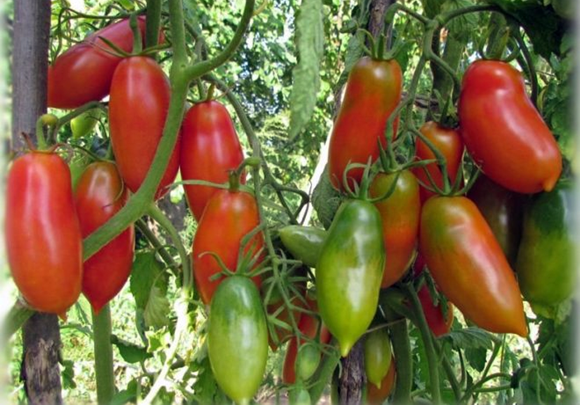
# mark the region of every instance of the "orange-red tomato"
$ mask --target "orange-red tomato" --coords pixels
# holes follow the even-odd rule
[[[374,162],[379,156],[378,140],[385,148],[386,142],[384,135],[388,118],[398,105],[402,94],[402,72],[398,63],[394,60],[384,61],[363,57],[353,67],[349,75],[343,100],[330,138],[328,165],[330,180],[335,188],[343,191],[343,174],[347,165],[351,163],[359,163],[366,164],[370,156]],[[349,184],[352,188],[352,181],[359,183],[363,173],[363,169],[354,169],[348,172]],[[397,121],[394,121],[393,136],[397,133]]]
[[[513,333],[523,336],[528,335],[521,294],[515,277],[500,246],[487,223],[473,202],[465,197],[437,197],[429,198],[422,210],[420,230],[420,250],[437,285],[449,300],[469,319],[481,328],[497,333]]]
[[[243,152],[232,121],[226,108],[217,101],[211,100],[193,105],[185,115],[182,126],[182,139],[180,161],[180,169],[183,180],[203,180],[216,183],[222,183],[228,181],[228,171],[235,169],[243,162]],[[197,185],[186,185],[185,189],[189,207],[198,222],[209,199],[219,190],[213,187]],[[245,172],[239,182],[245,183]]]
[[[292,338],[288,345],[284,360],[282,378],[283,383],[288,384],[294,384],[296,379],[295,374],[295,365],[299,347],[301,343],[299,337]],[[319,328],[319,318],[312,315],[304,313],[299,321],[298,328],[303,335],[311,339],[315,339]],[[320,328],[320,343],[327,344],[330,342],[332,336],[324,324],[322,324]],[[316,301],[308,299],[309,308],[313,311],[317,311],[317,306]]]
[[[70,171],[66,163],[56,153],[32,151],[14,161],[8,175],[7,186],[5,232],[8,261],[13,278],[24,299],[36,310],[63,315],[77,300],[81,292],[82,270],[82,236],[76,213],[72,191]]]
[[[384,242],[386,253],[386,258],[381,288],[386,288],[398,281],[409,267],[418,241],[418,237],[421,206],[419,194],[419,185],[414,175],[409,171],[405,170],[400,173],[393,193],[387,199],[375,204],[381,216]],[[381,173],[375,177],[370,188],[371,197],[378,197],[389,190],[397,174],[385,174]]]
[[[75,203],[83,237],[88,236],[112,217],[122,208],[127,198],[127,193],[116,167],[112,162],[95,162],[88,166],[80,177],[75,190]],[[133,224],[84,262],[82,291],[91,304],[95,313],[99,312],[121,289],[130,275],[133,257],[134,245],[134,225]]]
[[[447,170],[450,177],[451,185],[455,182],[461,163],[464,147],[462,139],[458,129],[446,128],[435,122],[429,121],[424,124],[420,129],[421,133],[430,141],[434,144],[445,158],[447,163]],[[426,172],[427,170],[438,187],[443,187],[443,177],[439,167],[436,162],[412,170],[419,180],[430,187],[432,185]],[[417,160],[426,160],[435,159],[435,156],[431,150],[424,142],[417,138],[415,148],[415,153]],[[421,186],[420,193],[422,203],[435,194]]]
[[[388,397],[393,389],[396,377],[396,371],[395,360],[393,356],[391,359],[391,364],[387,373],[381,383],[381,387],[379,389],[373,384],[369,382],[367,384],[367,403],[370,405],[379,405],[383,403]]]
[[[131,52],[133,45],[133,34],[127,18],[119,22],[110,25],[90,35],[83,41],[73,46],[57,57],[53,64],[48,67],[48,106],[53,108],[68,109],[77,108],[90,101],[97,101],[108,95],[114,71],[122,59],[112,54],[113,49],[98,37],[104,37],[126,52]],[[145,16],[140,16],[137,21],[143,39],[145,34]]]
[[[170,95],[170,86],[166,75],[157,63],[151,58],[141,56],[124,59],[118,66],[112,80],[109,108],[110,135],[113,149],[119,171],[126,185],[132,192],[136,192],[144,180],[154,158],[159,143],[161,139],[169,105]],[[166,187],[174,181],[178,170],[180,144],[179,138],[168,163],[167,167],[156,193],[156,198],[163,196],[167,191]]]
[[[554,137],[526,93],[525,84],[521,74],[509,64],[501,61],[481,60],[471,64],[464,74],[458,107],[461,132],[469,153],[487,176],[497,183],[513,191],[524,193],[536,193],[542,191],[550,191],[556,183],[562,170],[562,157]]]
[[[208,202],[198,226],[193,243],[192,251],[194,274],[197,288],[204,303],[209,304],[213,295],[219,284],[223,281],[223,277],[217,280],[209,280],[212,276],[222,271],[215,257],[207,253],[212,252],[219,256],[224,265],[231,271],[236,271],[238,263],[238,255],[242,238],[260,224],[259,213],[255,197],[244,191],[219,190]],[[259,233],[246,245],[245,253],[251,252],[253,257],[263,246],[263,235]],[[252,278],[258,289],[261,284],[260,275]]]

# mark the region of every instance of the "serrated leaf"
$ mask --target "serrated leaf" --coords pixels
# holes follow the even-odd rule
[[[164,292],[158,286],[153,286],[150,291],[150,295],[143,313],[146,327],[160,328],[169,324],[169,319],[168,315],[170,311],[170,304]]]
[[[152,287],[154,283],[165,292],[166,290],[166,278],[163,274],[164,265],[157,260],[153,251],[145,251],[137,253],[133,263],[130,280],[130,290],[135,299],[138,308],[145,309],[149,300]]]
[[[322,0],[303,0],[296,23],[297,48],[300,60],[293,70],[293,77],[294,81],[290,101],[291,116],[290,121],[289,137],[292,139],[301,132],[311,118],[314,111],[321,82],[320,77],[320,63],[323,53],[324,34]]]
[[[123,340],[116,337],[117,336],[112,336],[111,343],[115,345],[118,348],[122,358],[128,363],[132,364],[137,363],[144,361],[149,358],[152,357],[145,347],[138,346],[132,343]]]
[[[479,348],[492,349],[494,341],[499,343],[499,339],[495,336],[477,327],[470,327],[451,331],[446,335],[443,335],[440,339],[449,343],[455,348],[461,348],[465,349],[470,348],[475,349]]]
[[[123,405],[130,402],[134,402],[137,396],[137,384],[136,380],[131,380],[128,385],[126,389],[118,392],[114,395],[109,405]]]
[[[485,369],[487,351],[484,347],[480,347],[478,348],[467,348],[465,351],[465,356],[469,364],[475,369],[480,372],[481,372]]]
[[[328,165],[322,174],[319,182],[313,192],[312,197],[312,203],[320,221],[327,230],[330,226],[335,214],[342,201],[340,193],[333,188],[330,181],[328,173]]]
[[[77,386],[74,380],[75,373],[74,372],[74,362],[71,360],[64,360],[62,363],[63,369],[61,373],[62,374],[63,388],[69,388],[73,389]]]

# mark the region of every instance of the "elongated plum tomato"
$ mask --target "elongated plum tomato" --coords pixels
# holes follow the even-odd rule
[[[526,93],[524,81],[520,73],[510,65],[502,61],[481,60],[473,63],[464,74],[458,107],[461,132],[468,151],[486,175],[499,184],[513,191],[524,193],[535,193],[543,190],[550,191],[554,186],[560,175],[562,168],[562,158],[554,137]]]
[[[343,100],[330,139],[328,163],[330,180],[335,188],[343,191],[343,174],[348,163],[359,163],[366,164],[370,156],[374,162],[379,156],[378,140],[385,147],[386,141],[384,136],[388,117],[396,108],[401,98],[402,92],[402,72],[398,63],[394,60],[383,61],[363,56],[353,67],[349,75]],[[349,184],[352,188],[352,181],[360,182],[363,173],[363,169],[354,169],[348,172]],[[393,137],[396,136],[398,120],[393,125]]]
[[[391,392],[394,386],[396,377],[396,371],[395,360],[393,356],[391,359],[390,366],[388,372],[382,381],[379,388],[374,384],[370,382],[367,383],[367,393],[366,400],[369,405],[380,405],[387,399]]]
[[[57,154],[48,152],[32,151],[15,160],[8,174],[5,225],[8,262],[15,282],[25,300],[36,310],[63,315],[69,307],[76,302],[81,292],[82,270],[82,238],[79,223],[76,215],[69,168]]]
[[[131,52],[133,45],[133,35],[127,18],[119,22],[110,25],[90,35],[83,41],[73,46],[57,57],[53,64],[48,67],[48,107],[64,109],[72,109],[77,108],[90,101],[98,101],[109,94],[110,86],[115,69],[123,59],[112,54],[113,49],[98,37],[105,38],[126,52]],[[145,16],[141,16],[137,19],[142,38],[145,38]],[[163,39],[162,34],[159,41]]]
[[[226,108],[217,101],[212,100],[193,105],[185,115],[182,126],[182,139],[180,161],[180,169],[183,180],[203,180],[216,183],[222,183],[228,181],[228,171],[237,168],[243,160],[243,152],[232,121]],[[199,222],[205,207],[211,196],[219,190],[210,186],[192,185],[186,185],[185,190],[189,206],[195,218]],[[245,184],[245,172],[239,182]]]
[[[321,344],[328,344],[330,341],[332,336],[324,324],[320,325],[319,319],[311,314],[303,313],[298,324],[299,331],[306,337],[313,340],[319,338]],[[282,378],[283,383],[290,385],[296,383],[296,372],[295,368],[298,351],[304,341],[297,336],[290,340],[287,349],[284,360]],[[317,306],[316,301],[308,299],[307,302],[310,310],[316,312],[317,310]],[[320,330],[320,335],[316,335]]]
[[[170,93],[170,86],[166,75],[157,63],[151,58],[140,56],[126,58],[120,63],[115,72],[111,86],[109,109],[110,136],[114,153],[119,171],[126,185],[132,192],[136,192],[141,185],[150,167],[161,139],[169,105]],[[156,193],[156,198],[163,196],[167,191],[166,187],[173,182],[178,171],[180,142],[178,138],[164,174]]]
[[[370,190],[371,196],[376,198],[388,192],[396,178],[396,183],[393,193],[386,199],[375,204],[381,216],[384,242],[386,254],[385,267],[381,284],[381,288],[386,288],[398,281],[409,267],[411,263],[417,245],[421,207],[419,195],[419,186],[415,176],[409,171],[405,170],[398,174],[380,174],[376,176],[371,185]]]
[[[192,251],[194,274],[197,288],[204,303],[209,304],[216,289],[223,279],[209,280],[212,276],[222,271],[217,259],[209,251],[218,256],[226,267],[232,271],[236,270],[238,263],[238,254],[241,244],[242,238],[260,224],[258,208],[254,196],[244,191],[219,190],[208,202],[198,226],[193,243]],[[254,255],[263,247],[263,235],[259,232],[246,246],[244,252]],[[261,276],[256,276],[252,279],[259,289],[261,283]],[[261,260],[257,260],[257,266]]]
[[[464,145],[459,130],[444,127],[436,122],[428,121],[420,128],[421,133],[438,149],[445,158],[447,163],[447,170],[451,184],[454,184],[460,167],[464,149]],[[443,187],[443,176],[438,164],[434,162],[422,167],[413,168],[413,172],[419,181],[431,187],[431,183],[427,171],[438,187]],[[415,146],[415,155],[418,160],[426,160],[435,159],[435,155],[427,145],[418,137]],[[421,186],[420,189],[420,195],[422,203],[435,194]]]
[[[238,404],[248,404],[260,386],[265,371],[268,352],[268,344],[266,320],[258,289],[247,277],[235,275],[226,279],[221,283],[212,299],[209,315],[208,341],[208,353],[212,370],[216,381],[226,394]]]
[[[356,342],[368,328],[376,312],[384,266],[385,255],[380,214],[374,205],[366,201],[358,200],[348,200],[339,207],[325,241],[316,267],[316,278],[317,300],[322,320],[339,343],[341,355],[345,357]]]
[[[420,250],[437,285],[449,300],[469,319],[481,328],[497,333],[514,333],[524,337],[528,334],[520,291],[514,275],[500,246],[487,223],[473,202],[465,197],[436,197],[429,198],[422,210],[420,230]]]
[[[392,357],[392,353],[390,340],[387,332],[385,328],[376,330],[368,334],[364,343],[364,358],[365,370],[368,381],[380,389],[382,384],[382,381],[389,371]]]
[[[106,222],[120,210],[126,202],[127,194],[115,164],[108,162],[96,162],[89,165],[80,177],[75,190],[75,203],[83,237],[86,237]],[[102,307],[118,294],[130,275],[134,249],[134,224],[121,233],[83,263],[83,274],[82,291],[92,305],[94,312],[98,314]]]

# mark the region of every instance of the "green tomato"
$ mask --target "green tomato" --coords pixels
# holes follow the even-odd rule
[[[289,405],[311,405],[311,399],[308,391],[304,387],[300,386],[292,390],[289,395]]]
[[[374,384],[377,388],[381,388],[381,383],[388,372],[391,364],[391,349],[390,340],[387,332],[385,328],[371,332],[366,338],[364,346],[365,369],[368,381]]]
[[[311,343],[307,343],[300,346],[297,357],[295,365],[295,375],[297,380],[305,381],[309,379],[314,373],[318,367],[320,362],[321,354],[319,347]]]
[[[265,316],[258,289],[249,278],[242,276],[231,276],[222,282],[214,294],[210,306],[208,337],[208,352],[212,370],[218,384],[226,394],[238,404],[248,404],[259,388],[265,370],[268,351],[268,336]]]
[[[341,205],[329,230],[316,267],[316,286],[319,311],[324,322],[332,334],[339,342],[341,355],[345,357],[350,351],[352,347],[368,328],[376,312],[385,259],[381,217],[376,207],[367,201],[355,200],[348,200]]]
[[[290,225],[279,229],[279,235],[283,244],[294,257],[310,267],[315,267],[323,244],[326,238],[327,232],[319,228],[304,226]]]
[[[571,182],[564,181],[558,184],[552,192],[544,193],[533,196],[529,205],[524,213],[524,222],[522,240],[519,248],[516,267],[520,288],[523,295],[530,303],[534,311],[548,317],[552,317],[556,315],[557,306],[571,296],[575,285],[574,251],[575,247],[571,234],[573,227],[573,186]]]
[[[72,119],[70,123],[71,127],[72,134],[74,139],[78,139],[83,138],[93,131],[95,127],[99,120],[101,113],[101,109],[93,109],[87,111]]]

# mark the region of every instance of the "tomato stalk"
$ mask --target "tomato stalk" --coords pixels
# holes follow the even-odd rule
[[[133,33],[133,46],[132,53],[135,54],[139,54],[142,50],[142,42],[141,33],[137,23],[137,17],[135,13],[132,13],[130,17],[130,27]]]
[[[93,336],[95,363],[95,371],[97,394],[97,401],[99,405],[104,405],[110,403],[115,393],[115,387],[113,363],[113,355],[111,341],[111,316],[108,302],[100,311],[97,316],[92,310],[93,330]]]
[[[38,150],[44,150],[48,149],[49,145],[47,141],[50,137],[57,125],[58,121],[57,117],[51,114],[45,114],[40,116],[36,124],[36,134],[38,146]],[[47,132],[45,133],[49,136],[45,136],[44,128],[47,127]]]
[[[398,318],[389,307],[383,307],[386,319],[390,324],[389,328],[392,346],[395,359],[397,377],[395,384],[395,388],[392,401],[397,404],[404,404],[411,403],[411,391],[413,383],[413,363],[409,338],[409,335],[406,318]]]
[[[147,23],[146,28],[146,47],[149,48],[157,45],[158,41],[160,28],[161,6],[161,0],[147,0],[147,4],[146,19]]]
[[[440,390],[439,377],[439,364],[433,343],[433,338],[414,287],[412,283],[405,283],[405,290],[410,301],[415,315],[416,325],[418,328],[424,343],[429,367],[429,379],[431,395],[431,398],[434,404],[438,404],[442,403]]]

